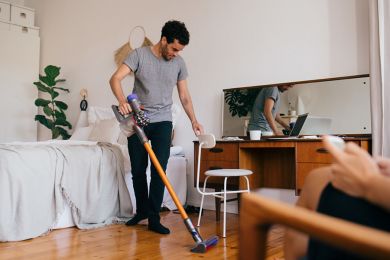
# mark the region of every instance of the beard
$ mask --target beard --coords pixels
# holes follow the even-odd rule
[[[170,61],[172,58],[168,56],[168,50],[166,45],[161,47],[161,51],[162,57],[165,59],[163,60]]]

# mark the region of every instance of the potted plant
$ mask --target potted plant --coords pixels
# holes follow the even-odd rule
[[[49,99],[37,98],[35,101],[35,105],[38,107],[42,107],[44,115],[37,114],[35,117],[35,121],[37,121],[46,127],[51,130],[52,139],[57,139],[60,135],[64,140],[69,139],[70,136],[67,129],[72,129],[72,126],[67,120],[65,113],[68,107],[68,105],[62,101],[56,100],[59,95],[59,91],[69,92],[69,89],[58,87],[56,83],[64,82],[66,79],[57,79],[60,73],[60,67],[49,65],[44,69],[45,75],[39,75],[39,81],[32,83],[37,87],[38,91],[46,93],[49,95]]]
[[[227,90],[226,89],[224,98],[226,103],[229,105],[229,111],[232,116],[244,117],[248,115],[249,112],[251,112],[254,102],[260,90],[259,88],[248,88],[246,89],[235,89]]]

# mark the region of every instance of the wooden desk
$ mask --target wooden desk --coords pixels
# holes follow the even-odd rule
[[[291,139],[287,140],[276,140],[270,141],[266,140],[254,141],[247,140],[241,141],[217,141],[215,148],[202,151],[200,182],[202,186],[205,177],[203,173],[207,170],[211,169],[226,168],[235,168],[250,169],[255,173],[250,176],[250,181],[251,189],[263,187],[291,189],[295,189],[298,195],[304,183],[305,178],[312,169],[331,164],[332,158],[325,150],[320,139]],[[367,137],[345,138],[345,141],[352,141],[371,153],[371,139]],[[223,186],[220,178],[210,178],[208,182],[208,186],[217,190]],[[194,145],[194,162],[195,174],[197,171],[198,147],[199,143],[195,140]],[[232,178],[228,183],[229,188],[237,188],[240,180]],[[196,173],[194,179],[196,186]]]

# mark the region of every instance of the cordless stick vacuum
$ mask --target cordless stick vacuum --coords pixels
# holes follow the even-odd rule
[[[151,160],[167,189],[179,211],[182,218],[188,230],[191,234],[196,244],[191,250],[192,252],[199,253],[205,253],[209,249],[217,244],[218,240],[217,235],[207,240],[203,240],[199,233],[195,228],[180,202],[157,158],[149,143],[149,141],[144,132],[142,128],[148,124],[149,124],[149,120],[146,116],[144,112],[140,108],[137,95],[133,94],[126,97],[131,107],[132,111],[130,115],[126,117],[122,115],[119,111],[117,106],[113,105],[112,108],[118,121],[122,124],[132,125],[133,130],[137,135],[139,139],[144,146],[149,155]]]

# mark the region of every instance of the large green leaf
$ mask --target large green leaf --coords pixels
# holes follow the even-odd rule
[[[43,110],[46,115],[50,117],[51,116],[53,115],[53,111],[49,106],[45,106],[44,108],[43,106]]]
[[[64,140],[66,140],[70,138],[72,136],[68,134],[67,130],[64,129],[60,127],[58,127],[58,129],[60,133],[60,134]]]
[[[41,83],[42,82],[35,82],[32,84],[36,85],[38,90],[42,92],[49,92],[50,90],[50,88],[49,88]]]
[[[69,129],[72,129],[72,125],[66,120],[62,118],[57,118],[55,122],[55,125],[67,126]]]
[[[56,85],[56,82],[52,79],[46,76],[39,75],[39,79],[47,85],[47,86],[52,87]]]
[[[45,116],[41,115],[36,115],[35,117],[35,121],[39,121],[42,125],[46,126],[48,129],[52,129],[53,126],[51,120],[48,120]]]
[[[55,110],[54,113],[55,113],[55,117],[57,118],[61,118],[65,120],[66,120],[66,116],[64,112],[61,110]]]
[[[70,92],[69,89],[65,88],[58,87],[54,87],[54,89],[58,89],[64,91],[68,93]]]
[[[39,106],[44,107],[51,103],[51,101],[40,98],[37,98],[35,101],[35,105],[39,107]]]
[[[68,105],[65,103],[61,101],[54,101],[55,105],[59,107],[60,109],[65,110],[68,108]]]
[[[53,100],[59,96],[59,93],[53,90],[51,92],[50,90],[50,94],[52,99]]]
[[[46,74],[47,78],[48,78],[52,81],[55,82],[55,78],[60,74],[60,67],[55,66],[51,65],[48,65],[44,70]]]
[[[60,134],[60,129],[59,131],[58,127],[54,127],[52,130],[52,139],[56,139]]]

